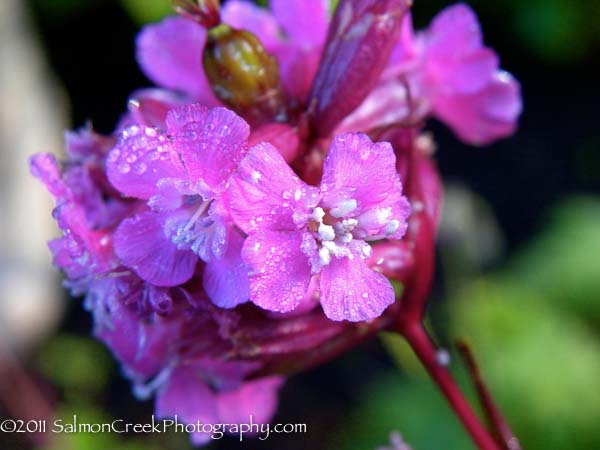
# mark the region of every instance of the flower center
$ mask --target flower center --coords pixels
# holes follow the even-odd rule
[[[195,209],[191,208],[188,210],[187,219],[183,218],[179,219],[171,238],[172,242],[180,249],[190,249],[202,258],[202,254],[212,228],[214,224],[214,220],[210,217],[209,210],[212,200],[201,200],[200,203],[194,202]]]
[[[356,210],[357,202],[353,199],[349,199],[341,202],[334,208],[328,209],[318,206],[313,209],[308,225],[308,229],[316,241],[320,267],[329,265],[333,256],[339,258],[344,257],[353,258],[357,252],[352,250],[359,250],[358,253],[363,258],[370,256],[372,247],[360,239],[360,244],[355,249],[351,248],[351,243],[356,239],[355,230],[358,225],[358,220],[354,218],[348,218],[344,217]]]

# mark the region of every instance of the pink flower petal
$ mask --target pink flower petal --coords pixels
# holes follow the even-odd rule
[[[125,117],[119,124],[119,128],[125,128],[131,125],[144,125],[157,128],[164,131],[166,128],[165,122],[168,111],[176,107],[189,101],[187,98],[176,94],[172,91],[154,88],[147,88],[134,91],[130,97],[128,105],[128,112]]]
[[[351,259],[346,257],[340,258],[333,258],[330,264],[321,270],[321,304],[326,315],[329,319],[338,321],[345,320],[355,322],[369,320],[380,316],[387,307],[395,301],[394,291],[389,281],[381,274],[369,268],[363,259],[356,256]]]
[[[261,307],[270,311],[281,312],[288,312],[293,310],[304,300],[311,277],[311,269],[307,257],[301,252],[302,236],[301,232],[279,231],[258,231],[247,238],[242,251],[242,258],[250,268],[250,298],[252,302]]]
[[[199,422],[205,424],[213,424],[220,423],[216,396],[202,378],[198,370],[191,367],[180,366],[171,373],[168,381],[159,392],[156,399],[155,412],[158,418],[172,418],[177,415],[181,422],[189,424],[195,424]],[[210,440],[210,435],[198,432],[191,436],[192,441],[197,444],[202,444]]]
[[[437,88],[442,91],[452,91],[459,93],[467,94],[476,92],[485,87],[494,76],[498,69],[499,65],[498,57],[492,49],[482,48],[469,54],[457,61],[432,61],[428,68],[429,71],[436,70],[439,72],[435,75],[439,78]],[[431,67],[435,65],[435,69]]]
[[[160,179],[172,177],[177,178],[184,177],[184,171],[177,153],[173,148],[165,135],[153,128],[134,125],[123,131],[117,144],[109,154],[107,160],[107,175],[112,185],[124,195],[147,200],[157,192],[157,183]]]
[[[394,79],[382,81],[373,89],[369,95],[355,111],[347,117],[337,129],[337,132],[368,130],[408,120],[412,112],[409,107],[408,102],[406,85],[401,81]]]
[[[146,75],[159,86],[181,91],[187,93],[208,106],[219,105],[205,76],[201,60],[202,51],[205,40],[205,30],[198,24],[182,17],[169,17],[158,23],[147,25],[137,37],[136,46],[136,53],[139,64]]]
[[[244,241],[243,237],[236,231],[231,231],[229,235],[227,251],[220,259],[215,258],[206,265],[203,276],[203,284],[206,292],[215,305],[224,308],[232,308],[249,300],[249,289],[248,266],[242,261],[241,252]]]
[[[232,216],[236,224],[244,231],[248,233],[261,229],[284,230],[293,230],[297,228],[293,218],[295,212],[307,210],[304,202],[311,201],[316,204],[316,189],[303,183],[286,163],[280,153],[271,145],[267,143],[262,143],[251,148],[240,165],[237,173],[231,177],[229,194]]]
[[[448,124],[461,139],[468,143],[475,145],[486,145],[500,138],[509,136],[515,132],[522,107],[519,83],[507,72],[498,72],[488,85],[479,92],[471,95],[460,95],[436,96],[434,106],[434,114]]]
[[[275,54],[278,60],[280,69],[280,75],[285,91],[290,98],[294,99],[302,104],[306,102],[312,86],[312,83],[319,67],[321,52],[321,48],[302,48],[291,43],[284,47]]]
[[[281,41],[279,31],[279,25],[271,13],[266,9],[256,6],[251,1],[237,0],[231,0],[226,3],[222,10],[222,18],[224,22],[235,28],[245,29],[256,35],[268,51],[271,52],[278,47]]]
[[[383,274],[387,277],[395,280],[404,281],[411,272],[409,271],[413,268],[414,262],[414,252],[409,243],[405,240],[400,241],[385,241],[372,245],[372,255],[366,261],[367,265],[371,268]]]
[[[279,123],[269,123],[253,129],[248,142],[249,147],[260,143],[267,142],[274,146],[281,154],[287,163],[291,163],[295,159],[298,154],[299,148],[299,138],[297,129],[285,124]]]
[[[395,167],[396,161],[392,146],[388,142],[373,143],[365,134],[353,133],[345,133],[335,137],[325,160],[321,185],[323,196],[322,204],[330,209],[333,216],[356,217],[366,237],[383,233],[393,238],[400,238],[405,232],[407,219],[410,209],[408,202],[402,194],[402,186]],[[390,229],[388,225],[392,220],[396,221]]]
[[[436,15],[427,31],[426,37],[427,41],[427,46],[430,57],[435,58],[444,59],[449,58],[453,59],[476,50],[482,47],[482,36],[480,26],[476,16],[472,9],[466,5],[460,3],[446,8]]]
[[[125,265],[132,269],[143,279],[157,286],[176,286],[189,280],[194,272],[198,258],[193,252],[186,250],[178,250],[175,244],[168,239],[164,229],[164,223],[170,216],[166,214],[148,211],[124,220],[114,233],[114,244],[115,252]]]
[[[255,423],[261,424],[269,422],[275,412],[278,401],[278,392],[284,381],[282,377],[273,376],[243,383],[238,389],[220,393],[217,397],[217,405],[221,422],[226,423],[242,424]]]
[[[320,47],[324,42],[327,34],[328,18],[328,1],[322,0],[271,0],[270,7],[275,17],[287,35],[287,38],[299,47]]]
[[[94,334],[104,342],[127,369],[128,372],[144,379],[154,376],[171,356],[170,351],[179,338],[180,322],[155,315],[142,318],[126,302],[140,299],[147,292],[151,295],[157,291],[164,293],[164,289],[151,287],[142,283],[131,284],[132,277],[126,278],[101,280],[100,295],[94,309],[95,314],[102,318],[96,320]]]
[[[246,150],[246,144],[250,132],[248,124],[233,112],[225,108],[220,107],[209,109],[197,104],[193,104],[180,107],[170,111],[167,116],[167,125],[169,133],[173,136],[174,145],[182,157],[190,179],[195,180],[200,179],[215,192],[221,191],[227,179],[243,157]]]

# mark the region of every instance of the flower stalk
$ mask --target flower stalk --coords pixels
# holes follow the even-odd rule
[[[496,442],[473,411],[447,369],[438,359],[438,352],[420,322],[402,328],[398,331],[403,335],[435,383],[444,395],[454,412],[468,432],[474,442],[480,450],[503,450]]]

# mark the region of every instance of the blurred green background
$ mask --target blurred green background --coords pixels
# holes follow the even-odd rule
[[[430,321],[439,342],[451,350],[454,338],[465,337],[470,342],[491,389],[526,450],[591,450],[600,448],[600,164],[599,90],[600,2],[588,0],[510,0],[505,2],[469,1],[480,17],[487,43],[497,49],[505,67],[522,81],[525,109],[518,135],[486,149],[471,149],[459,143],[439,124],[431,125],[439,145],[439,164],[448,189],[439,247],[438,275],[430,307]],[[238,441],[227,438],[212,444],[213,449],[280,449],[369,450],[385,444],[391,431],[399,430],[414,450],[468,450],[474,448],[443,400],[401,340],[387,334],[322,367],[292,378],[283,390],[275,422],[308,423],[307,435],[277,435],[266,441]],[[27,7],[53,69],[68,93],[73,126],[80,126],[90,117],[98,130],[110,132],[132,89],[149,84],[137,69],[133,56],[133,39],[140,26],[170,13],[168,0],[28,0]],[[52,387],[60,416],[69,417],[74,413],[95,423],[115,417],[145,423],[152,412],[152,403],[135,400],[108,351],[89,336],[91,322],[78,301],[73,301],[58,332],[29,356],[27,366]],[[52,450],[147,449],[179,450],[191,447],[182,435],[127,436],[78,434],[62,436],[52,444]],[[421,28],[449,1],[415,1],[415,23]],[[0,436],[1,449],[33,448],[21,436]],[[474,402],[473,393],[459,358],[453,353],[453,370]]]

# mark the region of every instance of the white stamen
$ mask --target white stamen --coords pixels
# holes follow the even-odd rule
[[[325,215],[324,209],[320,207],[316,207],[313,211],[312,216],[313,219],[318,222],[321,223]]]
[[[319,257],[320,263],[322,266],[326,266],[330,264],[331,260],[331,254],[329,250],[325,247],[321,247],[319,251]]]
[[[354,199],[348,199],[346,200],[340,201],[336,207],[330,210],[330,214],[334,217],[339,218],[345,216],[353,211],[357,208],[357,201]]]
[[[295,191],[294,196],[295,201],[299,201],[302,195],[302,190],[299,188],[298,187]]]
[[[332,226],[321,223],[318,228],[318,232],[319,238],[323,241],[332,241],[336,236],[335,232]]]
[[[350,219],[344,219],[341,223],[343,224],[342,225],[346,231],[351,231],[358,225],[358,221],[356,219],[352,218]]]
[[[367,258],[371,256],[372,254],[372,249],[370,245],[367,244],[362,247],[362,252],[364,257]]]
[[[324,241],[322,244],[324,248],[327,248],[330,252],[331,253],[335,255],[337,250],[337,247],[335,243],[331,241]]]
[[[392,214],[392,208],[390,207],[385,207],[387,208],[382,208],[377,210],[377,220],[379,224],[383,224],[387,222],[390,218]]]
[[[399,228],[400,227],[400,223],[397,219],[393,219],[386,225],[385,232],[386,235],[390,235],[395,233]]]
[[[350,233],[344,233],[340,238],[341,241],[346,244],[350,243],[353,239],[353,235]]]
[[[211,202],[209,201],[205,201],[201,203],[201,204],[193,215],[189,220],[185,226],[182,231],[185,232],[191,230],[195,223],[207,210]]]

